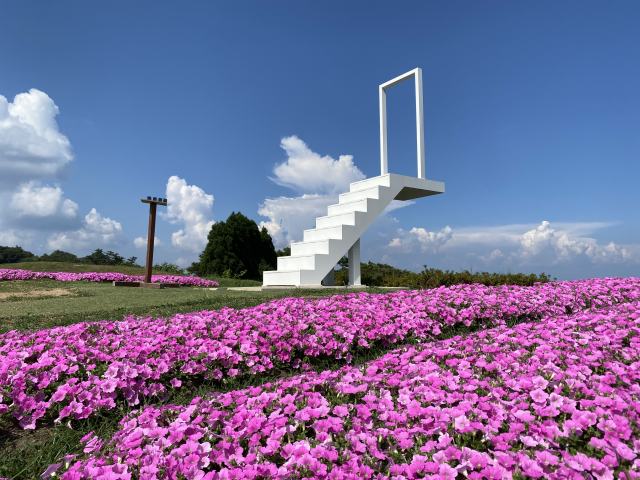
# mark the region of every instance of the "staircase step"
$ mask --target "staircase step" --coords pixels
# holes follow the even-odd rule
[[[343,229],[349,227],[346,225],[341,225],[324,228],[317,228],[305,230],[303,236],[304,241],[315,241],[333,239],[342,239],[343,235]]]
[[[316,218],[316,228],[323,228],[340,225],[350,225],[355,226],[357,221],[358,214],[363,215],[365,212],[349,212],[340,214],[324,216]]]
[[[356,191],[344,193],[339,195],[339,203],[341,204],[358,200],[369,198],[379,199],[382,189],[387,187],[379,186],[380,185]]]
[[[316,255],[312,254],[310,255],[288,256],[282,256],[277,258],[277,267],[278,271],[295,270],[295,269],[300,270],[304,269],[308,270],[312,270],[316,268]]]
[[[263,272],[263,285],[275,286],[284,285],[301,285],[301,270],[285,270],[283,271],[267,271]]]
[[[360,191],[366,189],[379,185],[381,186],[390,187],[391,185],[391,176],[389,174],[382,176],[374,177],[351,183],[350,186],[350,192]]]
[[[297,256],[315,254],[329,254],[331,244],[331,240],[319,240],[321,241],[299,242],[293,242],[291,245],[291,256]]]
[[[365,199],[354,200],[356,201],[342,203],[329,205],[328,210],[328,215],[333,215],[345,213],[353,211],[359,211],[366,212],[368,209],[369,198],[363,198]]]

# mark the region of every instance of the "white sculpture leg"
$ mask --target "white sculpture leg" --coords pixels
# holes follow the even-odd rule
[[[361,275],[360,246],[360,239],[358,239],[348,251],[349,286],[361,286]]]

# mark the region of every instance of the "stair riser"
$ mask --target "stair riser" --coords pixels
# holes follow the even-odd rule
[[[324,241],[320,242],[313,242],[293,243],[291,246],[291,255],[294,256],[306,255],[319,254],[328,254],[330,250],[330,245],[329,241]]]
[[[328,215],[336,215],[355,211],[359,211],[366,212],[368,207],[368,203],[367,198],[359,201],[348,204],[340,204],[330,205],[328,208]]]
[[[332,239],[341,239],[343,234],[343,227],[338,226],[330,228],[319,230],[306,230],[304,233],[304,242],[318,241]]]
[[[277,266],[278,270],[314,270],[316,265],[315,264],[315,256],[311,255],[312,256],[292,257],[278,257],[277,262]]]
[[[356,226],[356,213],[354,212],[337,215],[324,217],[318,217],[316,220],[316,228],[323,228],[336,226],[343,225],[347,225]]]
[[[391,176],[383,176],[385,177],[380,177],[369,179],[363,181],[355,182],[350,185],[350,192],[354,192],[363,190],[374,187],[378,185],[390,187],[391,183]]]
[[[380,198],[380,189],[384,187],[373,187],[375,188],[365,189],[360,191],[343,193],[339,195],[339,203],[345,203],[363,199],[368,198],[372,198],[376,199]]]
[[[293,272],[265,271],[263,275],[263,285],[301,285],[301,272],[297,271]]]

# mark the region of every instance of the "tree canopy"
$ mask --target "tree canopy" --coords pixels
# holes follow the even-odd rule
[[[80,260],[75,254],[61,250],[55,250],[49,254],[44,254],[40,256],[39,260],[43,261],[64,262],[76,262]]]
[[[198,262],[189,269],[203,275],[211,274],[237,278],[260,279],[263,271],[275,268],[277,255],[271,237],[265,227],[260,229],[256,223],[239,212],[232,212],[225,221],[218,222],[213,225],[208,235],[208,242]]]
[[[27,251],[18,246],[11,247],[7,246],[0,246],[0,263],[14,263],[22,261],[28,259],[32,259],[36,256],[31,252]]]

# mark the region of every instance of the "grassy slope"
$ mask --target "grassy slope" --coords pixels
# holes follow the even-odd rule
[[[0,293],[12,293],[8,298],[0,299],[0,332],[16,329],[38,329],[84,321],[107,320],[117,320],[128,314],[156,316],[166,316],[176,313],[207,309],[216,309],[226,306],[241,308],[256,305],[272,299],[293,296],[315,297],[339,293],[335,291],[293,290],[256,292],[232,291],[222,288],[216,289],[187,287],[171,289],[145,289],[125,287],[115,287],[107,283],[75,282],[66,283],[47,280],[31,280],[27,281],[0,282]],[[34,298],[20,296],[32,290],[48,291],[55,288],[69,291],[72,296],[46,296]]]

